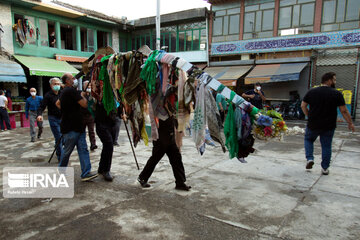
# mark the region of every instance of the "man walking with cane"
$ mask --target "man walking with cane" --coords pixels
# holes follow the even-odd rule
[[[49,82],[50,84],[51,90],[45,94],[45,95],[42,102],[37,114],[38,116],[38,121],[43,121],[43,119],[42,115],[45,109],[48,108],[48,119],[50,127],[50,128],[55,139],[56,153],[58,161],[60,161],[60,157],[63,151],[63,144],[62,144],[60,127],[61,119],[61,112],[59,108],[57,108],[56,103],[59,98],[61,85],[61,82],[59,78],[51,78]]]

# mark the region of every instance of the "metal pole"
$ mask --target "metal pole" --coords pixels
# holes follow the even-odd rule
[[[137,160],[134,149],[131,139],[128,128],[127,129],[127,124],[125,120],[123,120],[125,127],[128,137],[131,147],[135,161],[136,165],[138,170],[140,170]]]
[[[157,0],[157,6],[156,23],[156,50],[160,50],[160,0]]]

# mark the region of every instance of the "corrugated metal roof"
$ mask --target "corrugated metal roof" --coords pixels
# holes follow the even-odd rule
[[[0,60],[0,82],[22,82],[26,83],[26,77],[23,68],[18,64],[17,63],[6,60],[4,61],[1,57]]]
[[[257,65],[249,74],[245,79],[245,84],[253,84],[257,82],[265,83],[268,82],[280,82],[285,81],[298,80],[301,72],[309,63],[290,63],[288,64],[277,64],[261,65]]]

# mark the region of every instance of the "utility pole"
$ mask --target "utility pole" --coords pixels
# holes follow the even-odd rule
[[[160,50],[160,0],[157,0],[157,7],[156,24],[156,50]]]

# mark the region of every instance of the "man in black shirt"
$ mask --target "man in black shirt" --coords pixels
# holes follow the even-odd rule
[[[138,180],[142,187],[146,188],[149,187],[148,180],[152,174],[156,166],[165,154],[168,156],[173,172],[175,179],[176,184],[175,188],[179,190],[189,191],[191,187],[185,184],[186,181],[185,172],[180,151],[176,144],[175,139],[175,120],[173,117],[169,117],[166,121],[159,120],[159,126],[158,131],[159,137],[157,141],[153,141],[152,155],[147,162],[143,170],[139,175]]]
[[[65,85],[65,87],[62,92],[59,99],[56,103],[56,106],[61,109],[62,116],[61,121],[61,131],[63,135],[64,143],[64,151],[62,155],[60,160],[59,167],[66,167],[68,164],[70,156],[75,146],[77,147],[77,151],[79,156],[81,168],[82,173],[81,176],[82,181],[88,181],[98,176],[96,174],[90,172],[91,166],[86,140],[85,127],[83,124],[82,114],[80,108],[87,108],[87,101],[85,97],[85,92],[79,92],[73,87],[75,78],[69,73],[67,73],[62,76],[62,80]]]
[[[336,79],[336,73],[330,72],[322,76],[321,86],[310,90],[308,92],[305,96],[302,102],[301,107],[305,115],[308,116],[308,120],[304,142],[307,162],[306,169],[311,169],[314,163],[313,148],[313,143],[319,135],[322,149],[322,160],[321,164],[322,170],[322,174],[327,175],[329,174],[329,169],[331,158],[331,149],[334,132],[336,127],[337,113],[337,107],[339,107],[340,111],[347,122],[349,130],[355,131],[355,128],[352,122],[351,117],[345,105],[344,99],[341,93],[335,89]]]
[[[265,95],[263,91],[261,89],[261,84],[258,82],[254,85],[254,89],[248,91],[242,94],[242,97],[250,101],[250,103],[259,109],[262,109],[263,107],[263,102],[266,101]]]
[[[60,125],[61,121],[61,111],[57,107],[55,104],[59,98],[60,94],[60,92],[61,82],[59,78],[51,78],[49,82],[50,84],[51,90],[45,94],[45,95],[41,104],[40,108],[38,108],[37,115],[37,120],[39,121],[43,121],[43,117],[42,116],[45,109],[48,108],[48,119],[51,130],[55,139],[55,146],[61,137]],[[59,144],[56,150],[56,153],[58,161],[60,161],[60,157],[63,151],[63,143]]]

